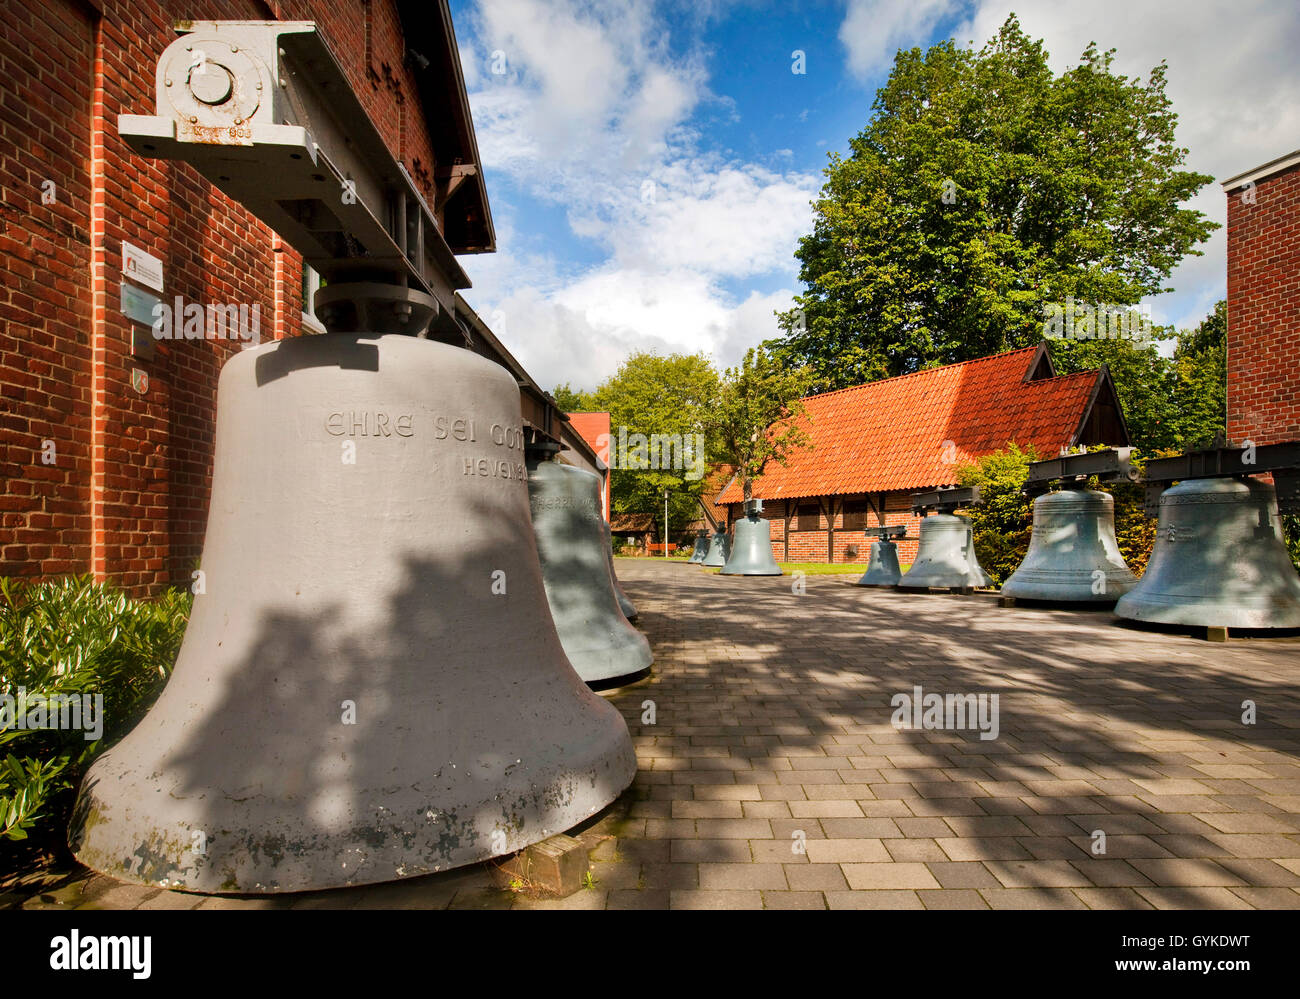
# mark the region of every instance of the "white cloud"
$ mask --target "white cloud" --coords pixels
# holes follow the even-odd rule
[[[615,370],[632,350],[712,352],[719,364],[735,364],[747,346],[776,333],[772,309],[789,307],[792,291],[737,300],[726,289],[726,282],[776,274],[792,286],[797,241],[811,226],[810,202],[821,184],[819,175],[777,170],[707,151],[689,121],[703,105],[716,105],[724,115],[734,115],[734,103],[710,94],[702,56],[670,54],[664,27],[646,1],[577,4],[571,0],[483,0],[471,21],[463,58],[477,63],[471,99],[486,175],[502,174],[529,200],[562,207],[571,232],[601,248],[605,258],[573,274],[554,254],[523,248],[514,228],[513,206],[495,190],[499,253],[466,261],[476,287],[466,296],[533,376],[545,387],[562,382],[592,388]],[[491,72],[494,51],[505,54],[505,73]]]
[[[953,0],[849,0],[845,18],[841,25],[838,37],[846,49],[848,68],[861,79],[890,70],[897,50],[925,44],[940,19],[957,7]]]

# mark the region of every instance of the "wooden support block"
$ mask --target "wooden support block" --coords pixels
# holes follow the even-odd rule
[[[539,843],[531,845],[508,859],[501,867],[506,874],[520,878],[525,884],[562,897],[572,894],[583,887],[583,879],[589,869],[589,857],[586,848],[576,839],[565,834],[558,834]]]
[[[1228,639],[1228,627],[1206,627],[1206,637],[1207,641],[1216,642],[1226,642]]]
[[[1008,596],[999,596],[998,601],[998,606],[1006,608],[1014,607],[1016,604],[1016,598]]]

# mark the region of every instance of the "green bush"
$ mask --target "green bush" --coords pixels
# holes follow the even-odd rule
[[[1039,459],[1034,450],[1021,451],[1014,442],[1009,442],[1004,449],[981,457],[977,462],[965,464],[958,469],[959,482],[964,486],[980,485],[982,502],[966,511],[972,523],[977,559],[995,585],[1000,586],[1019,566],[1028,548],[1032,518],[1032,504],[1022,493],[1030,462]]]
[[[35,583],[0,578],[0,705],[12,706],[24,716],[54,695],[102,697],[102,734],[88,742],[84,729],[17,729],[8,715],[0,739],[0,842],[28,839],[29,834],[57,849],[62,842],[76,788],[94,756],[129,731],[160,690],[175,661],[192,601],[188,590],[172,590],[153,601],[135,600],[105,584],[83,577]]]
[[[1290,514],[1284,514],[1281,518],[1284,539],[1293,563],[1300,571],[1300,515]]]

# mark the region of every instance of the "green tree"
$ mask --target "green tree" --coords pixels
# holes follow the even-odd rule
[[[778,320],[785,336],[773,343],[790,366],[811,365],[819,392],[1029,345],[1042,336],[1045,303],[1066,300],[1128,306],[1161,291],[1173,267],[1218,226],[1198,211],[1179,207],[1212,177],[1177,169],[1187,156],[1174,139],[1177,118],[1165,93],[1166,66],[1153,67],[1146,82],[1112,73],[1113,52],[1088,44],[1078,65],[1055,77],[1042,42],[1027,38],[1013,14],[980,51],[958,48],[949,39],[927,50],[898,51],[890,78],[877,94],[870,123],[852,142],[849,156],[831,155],[811,232],[796,252],[806,290]]]
[[[769,460],[785,465],[794,449],[812,445],[806,429],[806,409],[802,402],[812,381],[812,373],[806,369],[793,369],[782,366],[773,356],[761,348],[749,348],[740,367],[725,371],[716,405],[707,413],[706,423],[712,458],[734,466],[741,481],[745,500],[752,499],[754,484],[762,475]]]
[[[1189,445],[1210,440],[1219,432],[1226,432],[1226,352],[1227,322],[1226,301],[1220,300],[1213,311],[1194,329],[1179,335],[1173,358],[1173,374],[1178,405],[1174,420],[1174,433],[1180,444]]]
[[[653,515],[657,533],[662,531],[663,489],[670,490],[670,526],[693,520],[699,515],[695,497],[703,490],[708,463],[712,458],[707,449],[694,450],[691,435],[703,434],[705,413],[713,403],[718,390],[718,376],[706,354],[673,354],[666,356],[641,351],[630,355],[618,371],[593,393],[580,397],[588,409],[611,413],[611,505],[616,513]]]
[[[1057,370],[1063,374],[1107,365],[1116,385],[1132,442],[1146,454],[1184,449],[1209,440],[1226,429],[1226,302],[1220,300],[1213,312],[1194,328],[1177,332],[1168,328],[1155,328],[1150,343],[1127,340],[1056,340],[1050,345]],[[1158,343],[1174,341],[1172,358],[1159,352]]]
[[[599,411],[594,402],[592,393],[573,389],[566,383],[556,387],[550,394],[561,411],[566,413]]]

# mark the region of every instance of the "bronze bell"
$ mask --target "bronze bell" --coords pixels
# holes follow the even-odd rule
[[[1271,484],[1249,477],[1187,479],[1160,493],[1158,531],[1148,566],[1140,581],[1116,603],[1115,615],[1130,620],[1175,625],[1253,629],[1300,628],[1300,579],[1283,542],[1275,489]]]
[[[615,571],[612,546],[612,534],[608,522],[602,521],[603,527],[607,540],[608,569],[610,577],[620,609],[623,614],[628,621],[635,621],[639,615],[635,606],[622,589]]]
[[[129,734],[95,761],[79,790],[69,842],[81,863],[124,881],[210,893],[273,893],[388,881],[453,868],[513,852],[576,825],[615,799],[636,774],[636,758],[620,712],[588,689],[568,663],[548,607],[529,512],[518,384],[506,369],[469,351],[415,336],[331,333],[264,344],[231,356],[220,373],[211,500],[197,595],[175,668],[156,704]]]
[[[974,548],[972,527],[968,518],[953,513],[935,513],[923,518],[920,525],[917,555],[908,572],[902,575],[898,585],[900,589],[953,588],[985,587],[990,585],[990,580],[979,565]]]
[[[1030,545],[1021,564],[1002,586],[1002,595],[1018,599],[1105,604],[1113,603],[1137,584],[1137,578],[1128,568],[1119,550],[1114,529],[1114,501],[1111,495],[1102,491],[1072,488],[1043,494],[1035,500]]]
[[[725,563],[721,570],[721,575],[781,575],[782,571],[773,555],[770,532],[770,523],[760,516],[762,508],[761,500],[754,499],[746,502],[746,516],[737,521],[733,527],[732,543]]]
[[[546,594],[563,649],[574,668],[586,683],[605,686],[634,681],[648,672],[653,660],[648,640],[628,622],[619,605],[609,567],[610,549],[600,501],[601,480],[595,474],[548,459],[550,454],[541,448],[527,452],[528,490]]]
[[[688,564],[702,564],[707,555],[709,547],[709,532],[699,531],[695,539],[692,554],[688,560]]]

